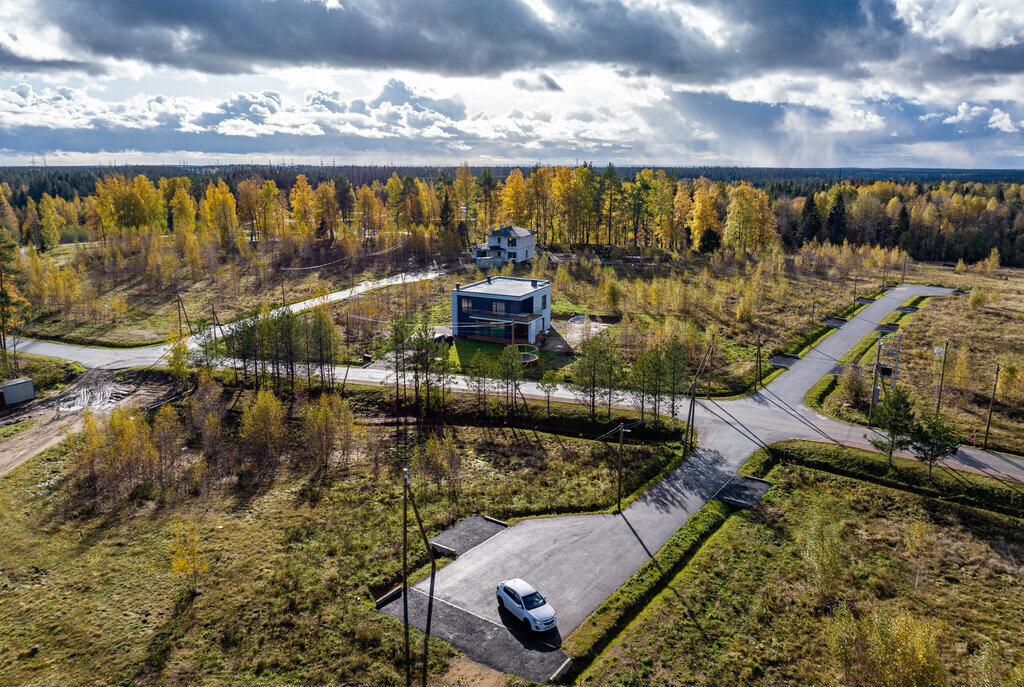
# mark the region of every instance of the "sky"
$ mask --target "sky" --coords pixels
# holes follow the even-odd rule
[[[725,0],[718,2],[651,0],[0,0],[0,164],[242,163],[433,164],[620,164],[684,165],[1024,168],[1024,13],[1019,0]]]

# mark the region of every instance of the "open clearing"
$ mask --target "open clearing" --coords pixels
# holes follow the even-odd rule
[[[838,595],[860,617],[877,610],[905,611],[913,617],[937,621],[941,629],[937,646],[953,685],[981,684],[970,675],[972,662],[985,645],[1004,656],[1004,668],[1024,664],[1024,648],[1019,641],[1024,615],[1019,579],[1024,572],[1024,529],[1020,520],[791,465],[778,465],[766,477],[774,486],[759,507],[735,513],[670,584],[595,664],[582,681],[588,685],[773,685],[778,684],[841,685],[843,676],[829,654],[827,637],[831,613],[816,603],[801,546],[811,520],[823,511],[842,525],[843,567]],[[927,532],[921,554],[914,554],[908,539],[913,523],[924,523]],[[918,562],[921,571],[916,595],[914,589]]]
[[[300,423],[289,421],[289,459],[282,463],[273,482],[251,489],[237,488],[234,474],[221,477],[205,497],[187,469],[177,483],[154,500],[139,498],[89,514],[78,499],[66,443],[49,449],[0,479],[0,539],[3,543],[0,586],[0,683],[73,684],[219,682],[269,684],[339,681],[396,684],[401,681],[401,625],[377,613],[369,599],[394,584],[400,571],[401,490],[397,470],[409,462],[423,436],[412,427],[397,427],[373,415],[377,403],[388,404],[375,389],[351,397],[365,423],[366,443],[349,465],[332,465],[325,480],[312,478],[301,449]],[[456,441],[465,457],[459,494],[426,480],[417,486],[417,498],[428,532],[437,532],[468,513],[483,512],[502,518],[533,513],[603,509],[615,504],[615,477],[605,444],[519,429],[455,426]],[[195,599],[183,593],[170,573],[169,548],[174,528],[181,522],[195,522],[211,570]],[[634,479],[626,484],[628,494],[644,483],[643,468],[657,470],[676,455],[671,450],[637,445],[625,453]],[[231,408],[225,422],[230,427],[252,395],[252,390],[227,389],[221,400]],[[431,674],[442,675],[453,652],[439,641],[432,651]],[[421,546],[413,547],[413,574],[422,576],[427,557]]]

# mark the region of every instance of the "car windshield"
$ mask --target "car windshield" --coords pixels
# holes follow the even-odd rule
[[[539,607],[545,604],[545,600],[541,594],[535,591],[523,597],[523,602],[524,606],[528,611]]]

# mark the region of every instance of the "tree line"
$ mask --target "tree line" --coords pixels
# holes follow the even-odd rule
[[[97,175],[90,195],[42,192],[38,201],[22,186],[0,183],[0,245],[0,287],[4,322],[16,322],[52,312],[85,320],[105,315],[116,321],[127,308],[112,291],[127,280],[154,292],[168,292],[200,283],[237,285],[239,274],[252,275],[257,289],[269,288],[282,269],[330,264],[357,270],[375,261],[396,266],[435,257],[460,258],[471,242],[482,240],[488,227],[505,222],[533,229],[540,243],[558,251],[587,249],[654,254],[716,253],[721,247],[758,254],[780,243],[791,251],[815,243],[894,246],[920,261],[977,262],[998,251],[1002,265],[1024,265],[1024,200],[1020,183],[943,181],[939,183],[898,182],[768,185],[674,176],[673,170],[642,169],[627,177],[616,168],[535,166],[526,173],[515,167],[503,178],[485,168],[477,174],[465,163],[450,174],[443,170],[426,179],[406,174],[357,185],[341,174],[316,181],[303,174],[255,174],[228,182],[219,176],[195,184],[190,176]],[[50,260],[46,254],[64,241],[93,241],[67,261]]]

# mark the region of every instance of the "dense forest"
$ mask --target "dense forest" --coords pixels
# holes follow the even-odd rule
[[[741,253],[759,254],[779,243],[793,251],[808,244],[876,245],[901,249],[923,261],[1024,265],[1024,199],[1019,181],[827,181],[808,177],[800,170],[745,170],[757,183],[677,175],[673,171],[646,169],[629,174],[610,165],[600,171],[587,164],[575,167],[512,168],[505,176],[464,166],[417,176],[398,169],[382,180],[384,168],[309,168],[307,174],[281,167],[212,169],[146,168],[133,176],[100,168],[6,169],[0,191],[0,331],[40,313],[59,311],[81,318],[96,317],[98,304],[115,284],[132,279],[155,291],[199,283],[230,284],[241,274],[256,275],[261,284],[275,272],[388,254],[403,264],[464,256],[470,242],[482,240],[487,228],[502,221],[533,229],[540,245],[556,250],[589,250],[601,253],[683,256],[692,251],[711,254],[723,247]],[[88,249],[61,256],[54,250],[66,243],[91,243]],[[124,303],[103,303],[115,318]],[[719,178],[738,171],[718,168]]]

